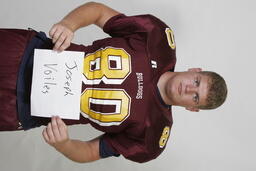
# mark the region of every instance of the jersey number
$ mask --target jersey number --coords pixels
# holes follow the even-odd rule
[[[173,31],[169,28],[166,28],[165,32],[167,37],[168,43],[172,50],[173,48],[173,51],[176,47],[174,36],[174,35]]]
[[[119,125],[129,116],[130,112],[130,107],[131,99],[125,90],[121,89],[95,89],[91,88],[86,90],[82,93],[81,100],[81,112],[83,116],[103,126]],[[105,49],[101,49],[91,54],[89,54],[85,57],[84,62],[83,74],[84,74],[83,80],[84,84],[89,85],[97,85],[102,82],[106,85],[121,85],[131,72],[131,57],[124,49],[120,49],[111,47],[106,47]],[[168,43],[171,48],[174,49],[176,48],[173,31],[169,28],[166,28],[165,32],[167,37]],[[165,136],[163,135],[161,139],[160,138],[161,143],[160,147],[165,145]]]
[[[130,114],[130,107],[131,99],[124,89],[110,89],[102,88],[100,89],[86,88],[82,94],[81,99],[81,111],[83,116],[103,126],[118,125],[122,123]],[[83,82],[88,85],[96,85],[102,82],[107,85],[110,84],[121,84],[127,77],[131,72],[130,55],[123,49],[119,49],[111,47],[106,47],[106,48],[87,55],[84,60],[84,67],[83,71],[84,77]]]
[[[159,146],[160,148],[164,148],[167,142],[170,132],[170,127],[166,126],[163,130],[161,137],[159,141]]]

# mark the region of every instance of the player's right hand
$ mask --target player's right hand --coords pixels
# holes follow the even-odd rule
[[[49,35],[51,39],[52,37],[52,41],[54,45],[53,50],[60,52],[61,52],[69,47],[74,36],[74,32],[62,21],[58,23],[53,25],[49,32]]]

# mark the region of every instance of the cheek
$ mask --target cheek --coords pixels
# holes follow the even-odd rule
[[[185,105],[191,105],[192,103],[191,96],[189,95],[186,95],[182,96],[183,97],[179,100]]]

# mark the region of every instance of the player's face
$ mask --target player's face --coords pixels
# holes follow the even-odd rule
[[[186,109],[193,111],[198,111],[198,106],[205,105],[208,92],[208,88],[209,80],[208,76],[201,74],[198,72],[193,71],[189,71],[187,72],[180,72],[175,75],[168,80],[167,93],[167,95],[173,105],[181,106],[186,107]]]

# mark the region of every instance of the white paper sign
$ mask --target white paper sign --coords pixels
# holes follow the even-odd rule
[[[32,80],[31,99],[31,115],[35,116],[46,117],[50,117],[54,115],[57,115],[65,119],[79,119],[80,113],[80,102],[82,83],[82,72],[83,66],[84,52],[65,51],[60,53],[55,52],[51,50],[35,49],[34,57],[33,74]]]

